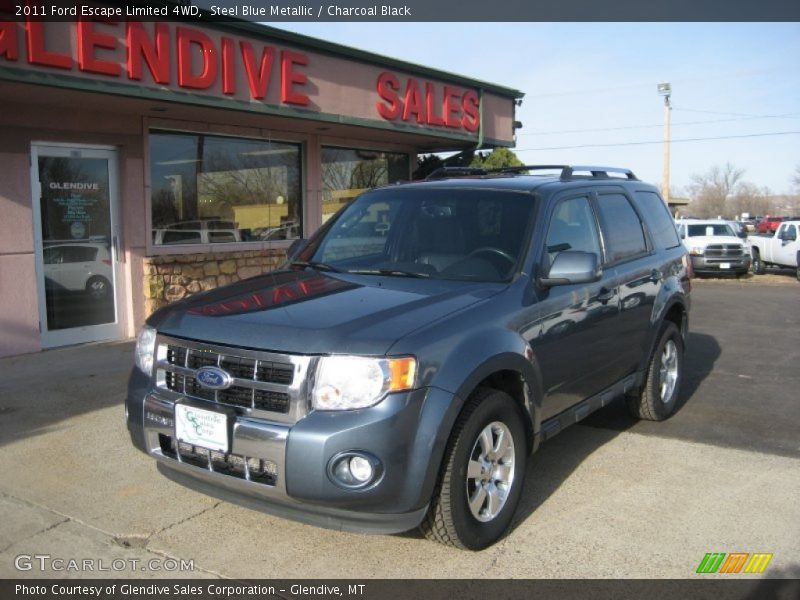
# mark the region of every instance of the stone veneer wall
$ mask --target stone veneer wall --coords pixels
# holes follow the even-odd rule
[[[286,259],[285,250],[261,250],[253,251],[222,252],[205,254],[167,255],[144,257],[144,291],[146,299],[145,310],[147,316],[168,303],[180,300],[200,291],[208,290],[273,270]]]

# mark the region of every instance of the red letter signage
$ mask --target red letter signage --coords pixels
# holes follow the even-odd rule
[[[0,23],[0,56],[4,56],[8,61],[16,61],[18,58],[18,48],[16,22],[11,22],[5,21]]]
[[[253,49],[250,43],[241,41],[240,46],[252,98],[257,99],[264,99],[268,92],[270,79],[274,57],[274,49],[271,47],[263,47],[260,59],[257,64]],[[306,97],[306,104],[308,100]]]
[[[27,33],[27,41],[28,63],[54,67],[67,70],[72,70],[73,59],[70,55],[47,51],[45,47],[45,23],[38,21],[29,21],[26,23]]]
[[[178,27],[177,32],[178,60],[178,82],[181,87],[197,89],[206,89],[212,86],[216,79],[217,73],[217,61],[216,50],[213,43],[209,37],[203,33],[193,29]],[[202,71],[198,76],[194,72],[192,66],[193,59],[192,46],[200,48],[201,56]]]
[[[381,117],[387,120],[394,120],[400,113],[401,108],[398,96],[399,83],[396,77],[387,71],[380,74],[377,83],[377,92],[380,97],[385,103],[380,101],[376,103],[376,108]]]
[[[308,59],[306,55],[285,50],[281,52],[281,102],[303,106],[307,106],[310,101],[308,96],[302,93],[294,91],[293,85],[304,85],[307,81],[307,76],[303,73],[294,71],[294,65],[308,66]]]
[[[108,75],[118,77],[121,72],[120,63],[98,59],[95,52],[97,48],[112,50],[117,48],[117,39],[114,35],[102,33],[95,30],[95,24],[91,21],[79,20],[77,24],[77,44],[78,64],[81,71]],[[117,23],[108,21],[107,25],[116,27]]]
[[[143,71],[142,66],[142,58],[145,61],[154,81],[162,85],[170,82],[170,44],[169,27],[166,23],[155,23],[155,45],[149,37],[142,24],[132,21],[127,23],[126,39],[127,47],[127,72],[130,79],[135,80],[141,80]]]

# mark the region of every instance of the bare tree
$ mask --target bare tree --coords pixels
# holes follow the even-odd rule
[[[741,182],[737,187],[736,192],[730,200],[729,206],[733,214],[740,214],[746,212],[752,215],[762,215],[771,214],[774,209],[774,197],[770,189],[765,186],[760,188],[751,182]]]
[[[724,166],[713,166],[706,173],[692,175],[689,190],[692,202],[691,212],[696,215],[702,217],[726,216],[733,211],[728,207],[727,200],[734,195],[741,181],[744,171],[727,162]]]
[[[792,180],[793,185],[798,193],[800,193],[800,163],[795,168],[794,174]]]

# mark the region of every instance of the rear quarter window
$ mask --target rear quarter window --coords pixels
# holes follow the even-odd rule
[[[674,222],[666,205],[658,194],[653,192],[639,191],[634,193],[634,201],[644,218],[653,238],[653,242],[657,249],[667,249],[679,246],[681,242]]]

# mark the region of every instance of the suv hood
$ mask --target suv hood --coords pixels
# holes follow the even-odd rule
[[[270,351],[303,354],[350,354],[383,355],[394,342],[416,329],[503,291],[507,284],[454,281],[340,274],[324,274],[314,271],[281,271],[260,276],[197,295],[159,310],[147,322],[163,334],[206,342]]]

